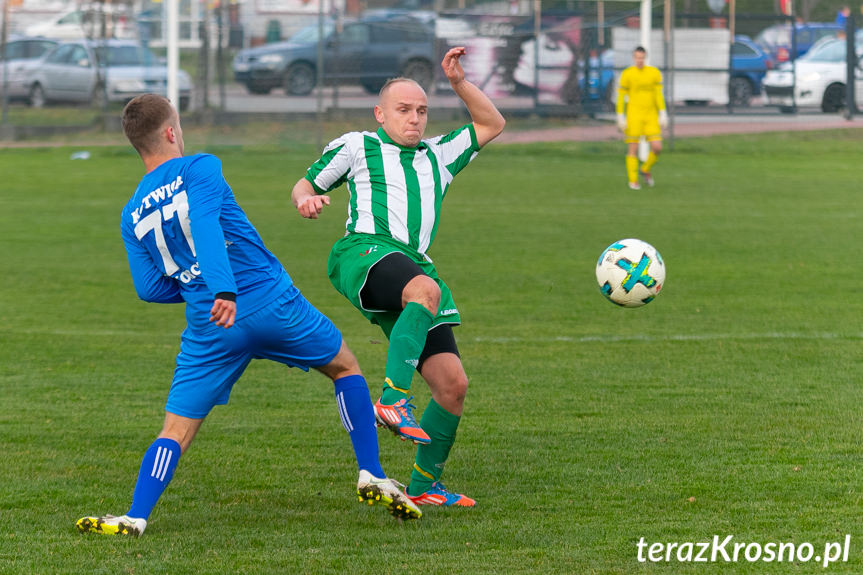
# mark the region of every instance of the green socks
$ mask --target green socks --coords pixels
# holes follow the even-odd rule
[[[391,405],[407,397],[418,361],[426,342],[428,331],[432,324],[434,317],[424,306],[414,302],[410,302],[405,307],[396,321],[390,334],[386,366],[386,382],[380,402],[385,405]]]
[[[460,417],[447,411],[431,399],[423,414],[420,424],[422,428],[431,438],[431,444],[418,446],[416,460],[407,491],[408,495],[415,496],[420,495],[431,488],[432,483],[440,479],[451,448],[455,440]]]
[[[412,302],[407,304],[394,325],[390,334],[386,368],[386,382],[381,399],[382,404],[391,405],[407,397],[418,360],[425,346],[428,330],[432,324],[434,317],[426,308],[417,303]],[[431,399],[423,414],[420,425],[431,438],[431,443],[427,445],[419,445],[408,491],[410,495],[418,495],[430,489],[431,485],[440,478],[443,468],[455,439],[460,417],[447,411]]]

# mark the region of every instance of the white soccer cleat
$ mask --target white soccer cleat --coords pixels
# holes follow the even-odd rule
[[[650,173],[643,172],[639,171],[640,175],[641,176],[648,187],[654,187],[655,183]]]
[[[628,182],[628,185],[629,189],[634,190],[641,190],[641,185],[637,182]]]
[[[417,506],[406,494],[403,485],[390,478],[377,478],[366,470],[360,470],[357,486],[357,493],[360,502],[366,501],[370,505],[376,504],[385,505],[390,513],[398,519],[417,519],[422,516],[422,512]]]
[[[138,536],[142,535],[147,525],[147,521],[142,518],[132,518],[126,515],[120,516],[107,515],[99,517],[83,517],[76,522],[77,529],[82,533],[95,533],[109,535],[119,535]]]

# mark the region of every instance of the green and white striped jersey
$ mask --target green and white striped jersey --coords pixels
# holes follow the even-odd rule
[[[403,147],[393,142],[381,128],[374,132],[353,132],[345,134],[328,144],[321,158],[309,168],[305,177],[319,195],[328,192],[347,182],[350,196],[346,226],[347,232],[383,235],[393,238],[424,256],[434,239],[440,218],[441,204],[454,177],[475,157],[479,150],[473,124],[468,124],[445,135],[421,141],[416,148]]]

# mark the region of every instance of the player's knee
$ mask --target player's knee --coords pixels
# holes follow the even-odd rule
[[[335,357],[327,364],[316,369],[333,380],[350,375],[361,375],[361,371],[357,359],[344,341],[342,341],[341,348]]]
[[[430,277],[425,275],[421,275],[413,278],[405,287],[402,292],[402,302],[403,307],[412,302],[421,304],[433,314],[436,314],[440,304],[441,294],[440,288],[436,281]]]
[[[464,403],[468,386],[468,379],[466,374],[463,372],[453,378],[445,388],[445,392],[448,402],[460,405]]]
[[[340,376],[355,374],[360,374],[360,368],[357,359],[349,349],[345,348],[346,349],[335,358],[333,367],[342,373],[337,374]]]
[[[187,451],[193,439],[194,438],[187,435],[162,431],[159,435],[157,439],[170,439],[176,442],[180,445],[180,453],[183,454]]]
[[[166,438],[175,441],[180,445],[181,453],[185,453],[192,442],[200,426],[202,420],[186,418],[172,415],[168,415],[161,431],[158,436],[160,438]]]

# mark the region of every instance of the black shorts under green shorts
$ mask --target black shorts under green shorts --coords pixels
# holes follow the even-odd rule
[[[432,324],[432,328],[442,324],[460,325],[460,317],[449,288],[438,276],[433,264],[410,247],[386,236],[366,234],[349,234],[337,241],[331,250],[328,261],[328,273],[331,284],[373,323],[380,325],[388,338],[399,313],[393,311],[368,309],[363,306],[360,295],[372,267],[383,258],[392,253],[398,252],[403,254],[419,265],[423,272],[436,281],[441,291],[440,306]]]

